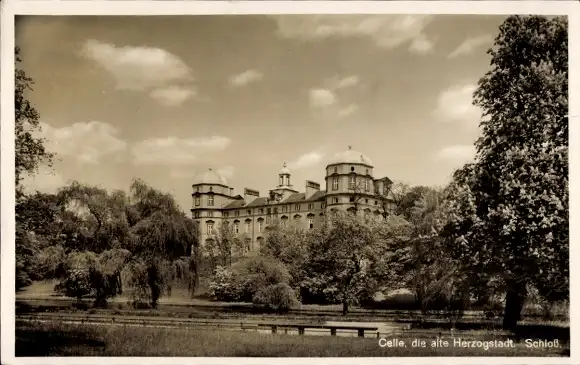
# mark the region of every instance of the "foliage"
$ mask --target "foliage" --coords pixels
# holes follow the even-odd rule
[[[134,208],[134,215],[141,219],[129,229],[132,236],[130,250],[137,259],[139,264],[134,266],[135,279],[133,283],[140,289],[136,291],[142,295],[149,294],[151,307],[156,307],[159,297],[164,294],[170,295],[172,283],[176,280],[188,280],[192,295],[195,288],[191,284],[196,281],[199,255],[197,236],[198,228],[194,221],[180,211],[172,195],[162,193],[150,187],[141,180],[134,180],[131,186],[131,193],[130,200]],[[183,257],[192,257],[194,260],[184,260]]]
[[[279,283],[260,288],[255,294],[253,298],[253,302],[255,305],[262,306],[268,309],[278,312],[285,312],[299,305],[295,292],[287,283]]]
[[[236,235],[233,230],[233,225],[225,221],[218,226],[211,240],[206,240],[204,247],[204,255],[205,259],[209,265],[210,270],[214,270],[219,266],[231,267],[232,263],[237,261],[246,256],[250,249],[248,241],[251,239],[244,234]]]
[[[372,279],[369,274],[369,268],[376,257],[377,241],[371,226],[361,218],[353,214],[336,213],[330,220],[330,227],[325,226],[314,232],[309,241],[308,250],[309,261],[308,265],[309,273],[308,277],[324,278],[328,289],[335,290],[336,298],[343,304],[343,314],[348,313],[348,306],[357,303]]]
[[[291,277],[287,270],[281,262],[270,258],[256,256],[246,258],[233,265],[231,269],[220,267],[215,271],[214,277],[210,283],[210,291],[215,299],[246,302],[252,302],[255,294],[261,289],[270,285],[281,284],[289,284]]]
[[[232,302],[237,301],[239,297],[240,291],[236,286],[236,280],[234,272],[229,268],[219,266],[215,269],[212,280],[209,285],[209,292],[210,296],[219,301]]]
[[[298,287],[301,281],[306,277],[306,273],[308,269],[308,253],[306,240],[309,233],[302,230],[297,230],[291,227],[276,224],[270,226],[265,237],[264,242],[260,248],[259,254],[264,257],[268,257],[277,260],[284,264],[292,278],[290,282],[292,287]]]
[[[26,97],[26,93],[32,89],[33,80],[17,65],[21,62],[20,55],[20,50],[16,46],[15,51],[16,70],[15,68],[15,171],[16,197],[17,201],[24,196],[22,181],[26,174],[33,174],[37,169],[40,164],[46,163],[52,165],[53,154],[47,151],[44,146],[44,139],[33,136],[35,132],[39,132],[41,129],[38,112]]]
[[[453,188],[456,198],[453,208],[452,220],[447,232],[459,259],[474,272],[486,271],[499,275],[506,289],[506,307],[504,315],[504,327],[511,328],[517,324],[527,293],[528,284],[533,283],[544,297],[552,301],[566,299],[569,293],[568,140],[568,53],[567,20],[560,17],[549,19],[537,16],[511,16],[501,26],[493,48],[488,51],[491,56],[491,69],[480,81],[473,102],[483,110],[482,135],[476,143],[477,155],[475,162],[467,165],[455,174]]]
[[[29,285],[36,275],[34,271],[34,256],[40,248],[29,236],[30,231],[41,233],[42,229],[51,228],[44,223],[49,222],[53,215],[49,212],[38,209],[34,209],[34,205],[45,207],[45,202],[38,199],[28,199],[22,203],[25,198],[25,192],[22,183],[24,176],[34,174],[41,164],[52,164],[53,154],[45,150],[44,140],[34,135],[41,130],[38,112],[29,101],[26,96],[27,91],[32,91],[33,80],[19,67],[20,59],[20,49],[15,47],[15,59],[16,63],[15,74],[15,179],[16,205],[15,209],[16,237],[15,243],[16,265],[16,278],[15,285],[17,290]]]
[[[90,275],[89,271],[85,270],[81,268],[72,268],[66,271],[66,278],[60,282],[55,286],[55,291],[66,296],[70,297],[75,298],[80,301],[83,297],[91,293]]]

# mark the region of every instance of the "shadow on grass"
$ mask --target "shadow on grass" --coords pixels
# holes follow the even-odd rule
[[[18,323],[15,335],[16,340],[15,349],[15,355],[19,357],[60,356],[73,356],[79,353],[87,353],[94,356],[99,356],[99,353],[104,350],[106,344],[105,341],[95,339],[95,334],[85,330],[80,329],[61,331],[48,330],[44,325],[40,324],[35,325]]]

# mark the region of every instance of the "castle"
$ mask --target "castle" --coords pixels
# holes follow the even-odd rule
[[[198,222],[200,234],[199,241],[202,246],[218,237],[220,224],[232,224],[232,234],[246,241],[251,250],[258,248],[264,239],[268,227],[275,223],[286,226],[291,224],[298,228],[309,229],[317,227],[324,221],[327,214],[337,210],[353,211],[367,218],[382,219],[386,211],[393,208],[392,201],[388,198],[388,188],[393,182],[386,177],[374,179],[373,174],[373,166],[371,160],[360,152],[354,151],[350,146],[347,150],[336,154],[326,167],[326,190],[320,190],[320,184],[313,181],[306,180],[304,192],[296,191],[291,182],[291,172],[285,164],[278,174],[278,185],[269,191],[268,196],[261,196],[257,190],[245,188],[243,196],[234,194],[234,190],[223,177],[211,169],[197,176],[193,185],[193,206],[191,210],[193,219]]]

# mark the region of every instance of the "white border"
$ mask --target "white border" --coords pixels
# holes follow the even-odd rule
[[[28,1],[3,0],[0,4],[2,9],[1,28],[1,119],[2,123],[1,134],[1,243],[2,290],[1,303],[2,319],[1,336],[2,364],[95,364],[104,362],[130,364],[181,364],[187,362],[210,364],[239,363],[264,364],[278,363],[293,364],[299,363],[340,364],[364,363],[369,364],[379,363],[440,364],[452,363],[473,364],[486,364],[490,362],[506,364],[580,364],[580,339],[576,324],[580,312],[575,309],[575,304],[580,303],[579,292],[571,285],[571,307],[570,311],[571,333],[571,358],[439,357],[408,358],[188,358],[139,358],[121,357],[105,358],[89,357],[14,358],[14,313],[15,307],[14,264],[14,137],[14,15],[177,15],[210,14],[350,14],[354,13],[419,14],[522,14],[569,15],[569,57],[570,173],[570,222],[580,221],[580,147],[578,143],[580,112],[580,1],[397,1],[393,2],[365,1],[245,1],[241,2],[217,1]],[[570,224],[570,259],[577,257],[579,236],[575,226]],[[571,263],[570,274],[570,284],[579,273]]]

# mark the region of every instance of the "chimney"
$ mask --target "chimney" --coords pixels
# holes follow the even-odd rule
[[[259,192],[256,190],[245,188],[244,191],[244,200],[246,205],[253,201],[254,200],[259,197]]]
[[[305,195],[305,199],[308,199],[317,192],[320,191],[320,184],[313,181],[307,180],[306,183]]]
[[[229,188],[230,196],[234,196],[234,189],[233,188]]]

